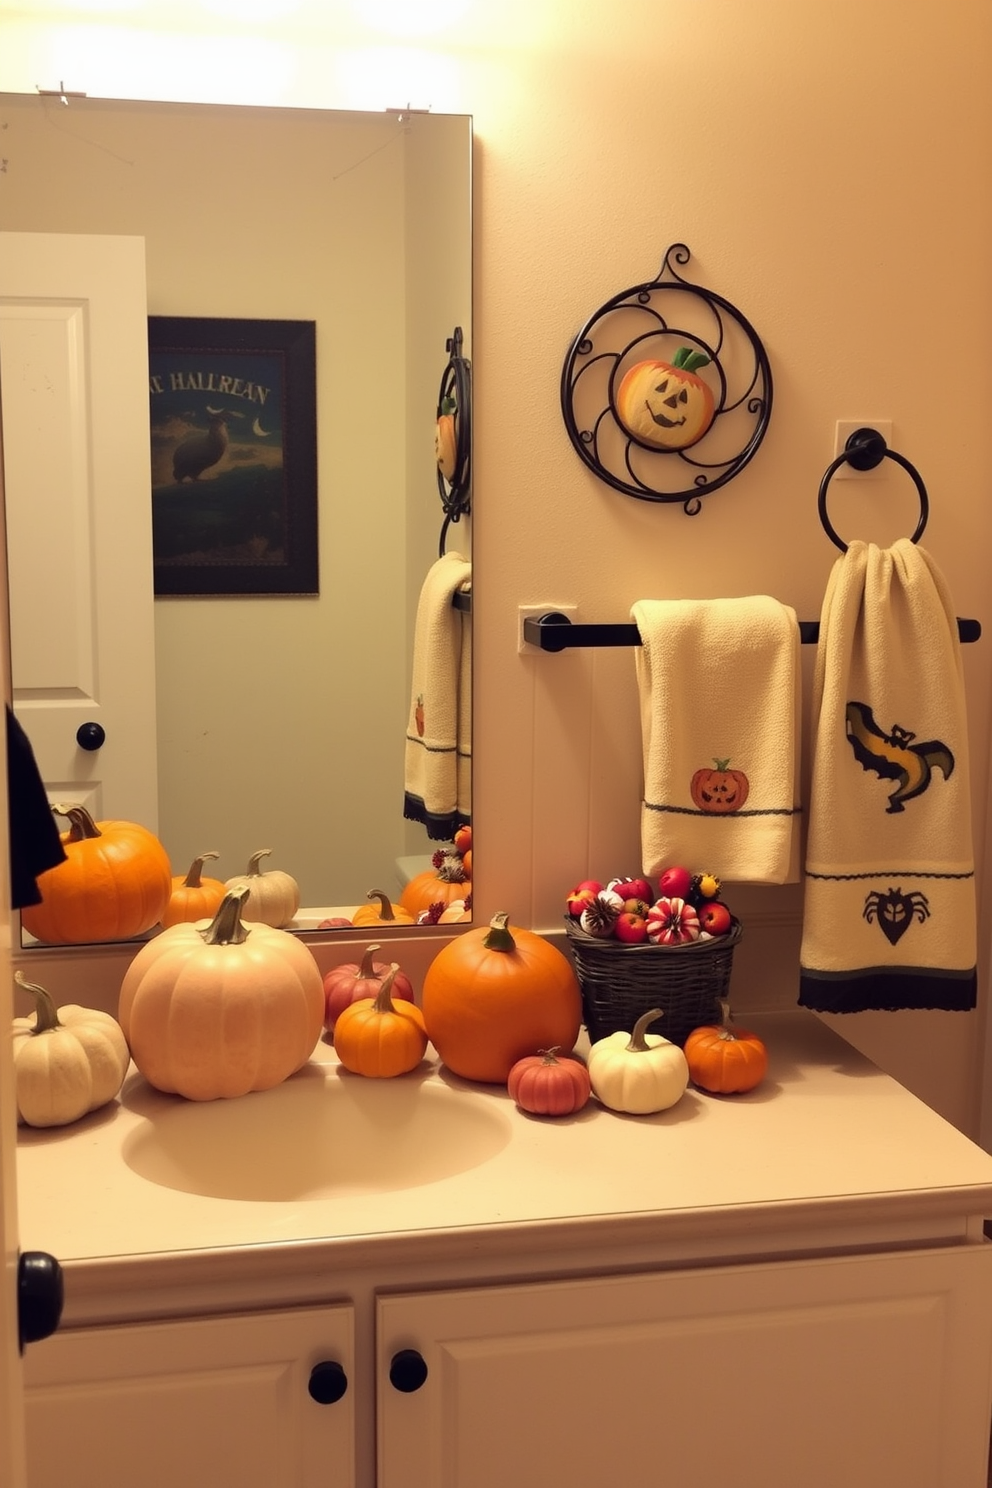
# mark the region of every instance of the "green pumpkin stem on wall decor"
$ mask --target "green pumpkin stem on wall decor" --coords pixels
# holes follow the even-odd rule
[[[709,364],[710,358],[705,352],[695,351],[687,347],[680,347],[675,353],[672,364],[676,368],[690,372],[694,371],[701,367]]]

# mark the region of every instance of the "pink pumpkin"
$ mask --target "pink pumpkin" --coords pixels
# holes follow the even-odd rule
[[[591,1091],[590,1078],[586,1066],[577,1059],[569,1057],[559,1060],[555,1048],[519,1059],[510,1069],[507,1084],[508,1092],[520,1109],[532,1114],[555,1116],[569,1115],[579,1110],[588,1102]]]
[[[381,948],[377,943],[366,947],[361,963],[349,963],[332,968],[323,978],[325,1001],[324,1029],[333,1034],[336,1021],[345,1008],[360,1000],[376,998],[382,983],[390,972],[392,965],[373,961],[374,953]],[[415,1001],[412,983],[404,972],[397,970],[391,985],[391,993],[394,1000]]]

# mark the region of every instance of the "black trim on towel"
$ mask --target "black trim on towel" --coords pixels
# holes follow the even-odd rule
[[[977,969],[959,971],[884,966],[844,972],[829,972],[801,968],[798,1005],[818,1012],[841,1013],[914,1009],[954,1011],[969,1011],[977,1005]]]
[[[428,810],[422,798],[406,791],[404,798],[404,818],[422,824],[425,828],[430,839],[437,841],[451,841],[456,831],[462,826],[471,824],[471,816],[457,810],[447,813],[433,813]]]

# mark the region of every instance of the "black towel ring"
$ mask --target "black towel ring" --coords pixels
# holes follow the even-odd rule
[[[848,437],[844,451],[831,462],[822,478],[818,495],[818,511],[822,526],[833,543],[844,553],[848,548],[831,524],[827,514],[826,503],[827,488],[832,477],[842,464],[848,463],[857,470],[864,471],[876,468],[883,458],[892,459],[906,470],[916,486],[920,502],[920,518],[910,540],[916,544],[926,528],[929,514],[929,500],[925,485],[919,473],[908,459],[888,447],[882,435],[872,428],[859,428]]]

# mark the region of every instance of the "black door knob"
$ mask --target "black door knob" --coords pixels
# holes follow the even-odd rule
[[[48,1337],[57,1329],[61,1317],[64,1299],[63,1273],[58,1261],[48,1253],[28,1250],[20,1255],[18,1265],[18,1315],[20,1346],[23,1352],[25,1345]]]
[[[336,1361],[327,1360],[316,1363],[311,1370],[308,1385],[308,1391],[312,1399],[323,1405],[335,1403],[343,1397],[348,1387],[347,1375],[342,1365]]]
[[[394,1388],[403,1393],[412,1393],[420,1389],[428,1377],[428,1367],[422,1355],[416,1349],[401,1349],[391,1359],[389,1375],[390,1381]]]
[[[90,721],[80,725],[76,733],[76,740],[79,747],[87,751],[95,751],[101,748],[106,739],[106,732],[98,722]]]

